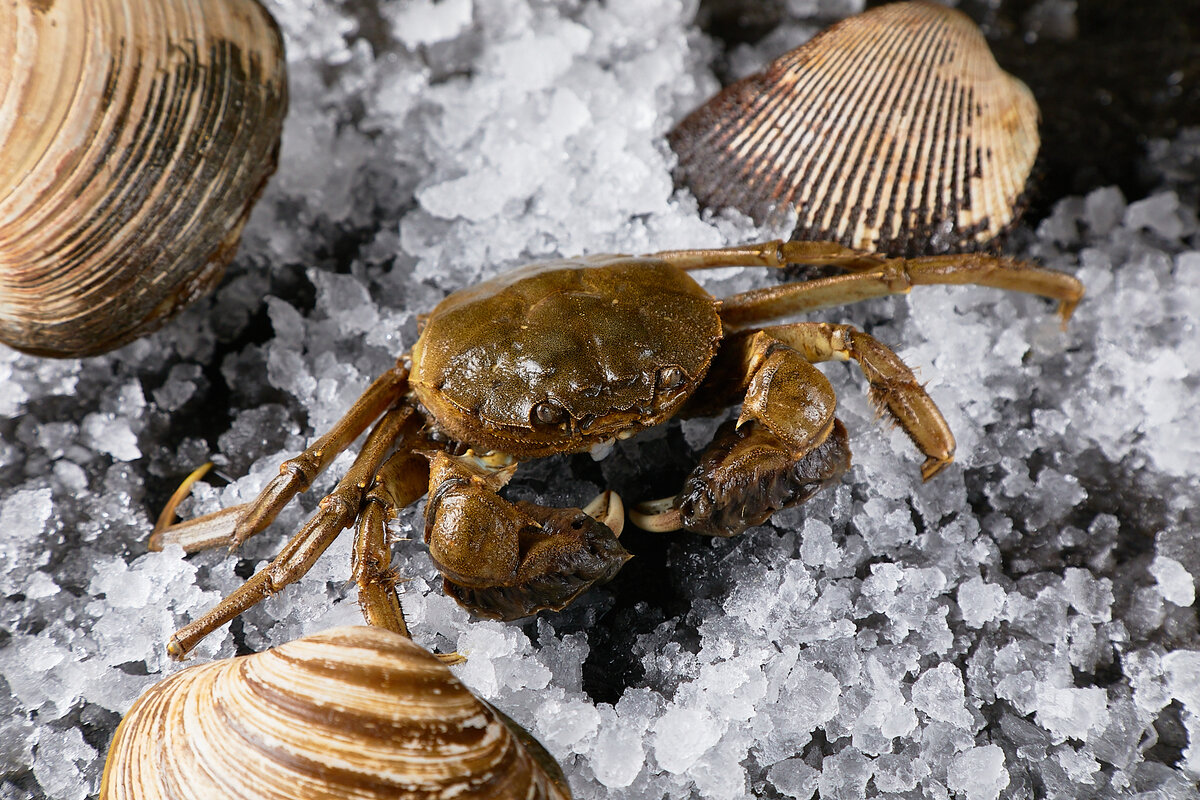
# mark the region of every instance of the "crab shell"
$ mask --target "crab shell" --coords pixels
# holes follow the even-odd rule
[[[234,253],[252,205],[275,167],[286,104],[286,70],[281,33],[267,11],[255,0],[12,0],[0,4],[0,195],[0,342],[33,354],[62,357],[89,355],[112,349],[154,329],[187,304],[216,285]]]
[[[609,255],[545,262],[522,268],[448,296],[432,311],[413,350],[410,381],[417,397],[451,436],[479,450],[499,450],[521,459],[582,450],[660,423],[675,414],[704,377],[723,333],[716,300],[683,271],[654,258]]]
[[[212,800],[236,798],[271,800],[397,799],[412,800],[495,798],[531,800],[569,800],[570,792],[557,765],[538,743],[499,712],[470,693],[439,660],[403,636],[379,628],[351,627],[334,629],[293,641],[262,653],[189,667],[153,686],[138,699],[119,725],[109,751],[100,792],[101,800]]]

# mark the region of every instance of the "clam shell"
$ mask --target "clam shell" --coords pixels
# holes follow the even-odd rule
[[[706,206],[738,208],[761,224],[784,225],[795,214],[794,239],[836,240],[847,246],[901,255],[979,250],[1014,221],[1039,146],[1037,106],[1028,87],[999,68],[979,30],[964,14],[938,5],[914,2],[888,4],[845,20],[770,64],[766,70],[731,85],[681,122],[668,138],[679,159],[677,176]]]
[[[139,698],[119,725],[108,756],[99,797],[114,800],[251,798],[323,800],[337,798],[455,798],[570,798],[555,762],[523,731],[514,733],[505,717],[472,695],[441,662],[403,636],[379,628],[349,627],[330,630],[257,654],[190,667],[157,684]]]
[[[286,100],[286,74],[281,33],[267,12],[254,0],[17,0],[0,4],[0,199],[0,342],[39,355],[72,356],[100,353],[155,328],[187,302],[214,286],[235,251],[248,211],[275,167]]]

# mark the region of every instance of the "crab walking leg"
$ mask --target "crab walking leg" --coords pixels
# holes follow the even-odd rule
[[[173,515],[174,508],[182,499],[181,493],[203,474],[199,469],[188,476],[164,509],[148,543],[148,550],[157,551],[171,544],[178,544],[190,553],[218,546],[234,549],[251,536],[265,529],[296,494],[307,489],[313,479],[373,421],[400,397],[407,385],[407,368],[400,363],[375,380],[331,431],[322,436],[300,455],[283,463],[279,474],[267,484],[253,502],[234,506],[172,525],[163,522]]]
[[[1039,295],[1059,301],[1058,313],[1065,325],[1084,292],[1082,284],[1071,275],[1024,262],[978,254],[966,254],[889,260],[875,269],[797,283],[789,283],[747,291],[722,300],[720,314],[723,322],[735,327],[753,325],[776,318],[888,295],[908,293],[913,286],[947,284],[984,286]]]
[[[358,586],[358,601],[365,621],[370,625],[384,628],[409,636],[396,589],[397,577],[390,567],[392,553],[386,524],[402,510],[425,494],[429,479],[429,462],[425,455],[415,452],[413,447],[415,436],[407,436],[399,442],[396,450],[379,469],[372,487],[367,494],[356,530],[352,559],[352,578]]]
[[[813,241],[787,242],[773,240],[768,242],[722,248],[662,251],[649,256],[667,262],[683,270],[707,269],[734,266],[755,266],[781,268],[793,264],[805,264],[815,266],[837,266],[849,269],[874,269],[889,261],[886,256],[866,251],[853,249],[834,242]]]
[[[926,458],[921,468],[922,479],[927,480],[953,461],[955,442],[953,434],[936,404],[917,380],[912,371],[894,351],[871,336],[849,325],[803,322],[763,328],[761,333],[784,343],[803,354],[808,361],[855,360],[868,382],[871,400],[881,413],[886,409]]]
[[[432,455],[425,535],[434,563],[443,576],[446,592],[464,606],[482,616],[513,620],[545,609],[560,610],[594,584],[611,579],[630,556],[616,540],[625,513],[616,494],[607,491],[585,509],[547,507],[525,502],[511,503],[496,494],[515,471],[516,463],[487,463],[486,458],[470,451],[458,457],[441,452]]]
[[[205,515],[189,519],[153,532],[147,546],[150,551],[160,551],[170,544],[179,544],[188,554],[219,546],[232,546],[235,528],[251,504],[247,503],[233,506]]]
[[[276,593],[305,574],[339,534],[355,520],[367,487],[396,439],[415,415],[414,409],[406,405],[390,409],[372,430],[351,467],[332,492],[321,500],[318,510],[299,532],[292,537],[273,561],[203,615],[177,631],[168,644],[167,651],[172,658],[181,659],[204,637],[267,597]]]
[[[315,478],[375,420],[399,400],[406,390],[409,371],[407,364],[399,361],[395,366],[381,375],[363,392],[350,409],[329,432],[323,435],[299,455],[284,462],[280,468],[280,474],[269,482],[238,520],[230,538],[230,548],[235,548],[252,536],[264,530],[295,495],[306,490]]]

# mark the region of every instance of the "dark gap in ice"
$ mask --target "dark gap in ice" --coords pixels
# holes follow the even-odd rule
[[[239,656],[252,654],[255,650],[246,643],[245,627],[243,619],[239,616],[233,620],[230,626],[230,631],[234,646],[235,655]]]
[[[256,564],[254,560],[242,558],[238,560],[234,568],[235,573],[240,579],[247,580],[254,574]]]
[[[99,752],[105,752],[113,731],[121,718],[120,714],[104,708],[93,703],[86,703],[78,709],[77,724],[85,741]]]
[[[1188,735],[1182,719],[1183,706],[1176,700],[1174,700],[1160,711],[1153,723],[1157,736],[1157,742],[1151,747],[1145,750],[1144,757],[1149,761],[1156,761],[1173,767],[1178,764],[1188,743]]]
[[[1114,646],[1106,648],[1106,653],[1109,657],[1107,661],[1100,661],[1089,671],[1085,672],[1076,667],[1072,668],[1075,688],[1097,687],[1106,688],[1113,686],[1120,686],[1125,677],[1122,668],[1120,651]]]
[[[1067,194],[1084,194],[1098,187],[1117,183],[1127,197],[1143,197],[1153,186],[1136,169],[1147,140],[1178,135],[1180,129],[1200,124],[1200,0],[1162,0],[1139,3],[1135,14],[1124,0],[1089,0],[1074,7],[1079,33],[1071,39],[1006,35],[988,37],[1000,65],[1019,76],[1030,86],[1043,112],[1041,162],[1047,170],[1037,185],[1028,216],[1035,221],[1049,215],[1051,204]],[[1023,22],[1038,4],[1035,0],[1005,2],[993,24],[997,31],[1023,30]]]
[[[637,609],[612,610],[598,620],[599,624],[588,630],[589,654],[582,666],[582,688],[593,702],[616,704],[630,686],[635,686],[643,681],[645,670],[635,646],[637,635],[652,629],[654,624],[661,621],[663,617],[648,610],[644,613]]]
[[[22,769],[14,771],[1,773],[2,779],[0,783],[0,797],[9,798],[39,798],[45,796],[31,769]]]
[[[121,671],[129,675],[145,676],[150,674],[148,667],[144,661],[131,661],[113,665],[113,668]]]

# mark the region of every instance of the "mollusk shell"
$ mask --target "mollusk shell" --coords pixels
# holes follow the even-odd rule
[[[250,208],[275,168],[286,101],[286,70],[281,33],[265,9],[254,0],[17,0],[0,4],[0,202],[0,341],[33,354],[56,356],[90,355],[110,349],[152,330],[196,296],[213,288],[233,255]]]
[[[140,697],[119,725],[109,752],[100,793],[101,800],[179,800],[231,798],[330,800],[334,798],[452,798],[559,799],[571,797],[558,767],[535,740],[467,690],[440,661],[403,636],[379,628],[351,627],[328,630],[258,654],[189,667],[157,684]]]
[[[731,85],[680,123],[668,138],[679,159],[677,176],[706,206],[738,208],[759,223],[784,224],[796,214],[795,239],[836,241],[851,247],[902,255],[976,250],[1013,223],[1039,146],[1037,105],[1027,87],[998,67],[980,31],[965,14],[937,5],[913,2],[885,5],[842,21],[770,64],[766,70]]]

